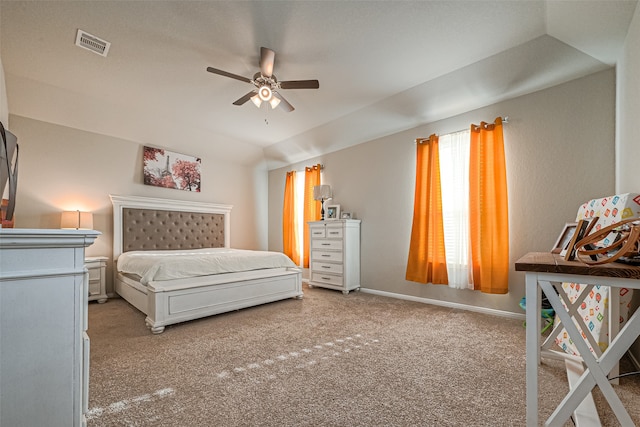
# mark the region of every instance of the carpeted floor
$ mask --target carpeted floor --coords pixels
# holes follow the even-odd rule
[[[394,299],[358,292],[349,294],[304,286],[304,300],[286,300],[168,327],[162,335],[152,335],[144,325],[144,315],[121,299],[112,299],[104,304],[89,304],[89,334],[91,341],[89,427],[104,426],[519,426],[525,425],[525,332],[520,321]],[[568,390],[563,362],[544,360],[540,376],[540,412],[546,419]],[[635,422],[640,426],[640,376],[623,378],[616,389]],[[597,389],[595,397],[605,427],[619,425]]]

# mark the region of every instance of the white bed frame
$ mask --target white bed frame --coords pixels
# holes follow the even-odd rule
[[[301,270],[292,268],[279,268],[165,281],[152,281],[146,286],[131,278],[120,274],[114,266],[115,291],[123,298],[139,310],[147,315],[145,322],[154,334],[162,333],[168,325],[289,298],[303,298]],[[123,232],[126,226],[123,216],[123,209],[128,208],[182,212],[224,214],[224,247],[230,247],[230,214],[232,206],[216,204],[179,201],[141,197],[111,195],[114,217],[114,237],[113,254],[115,267],[119,255],[123,253]]]

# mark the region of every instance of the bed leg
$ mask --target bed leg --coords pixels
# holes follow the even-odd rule
[[[150,322],[148,318],[146,319],[145,320],[146,326],[150,329],[153,334],[160,334],[164,332],[165,326],[155,326]]]
[[[302,300],[303,299],[303,295],[301,294],[302,295],[298,295],[294,297],[294,298],[298,300]]]

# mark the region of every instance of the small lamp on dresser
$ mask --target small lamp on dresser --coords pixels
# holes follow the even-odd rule
[[[66,211],[62,212],[61,219],[61,229],[77,229],[75,230],[84,229],[93,229],[93,214],[90,212],[82,212],[78,210],[76,211]]]
[[[331,200],[332,198],[331,188],[330,185],[320,185],[318,186],[314,186],[313,193],[314,191],[314,200],[318,200],[321,201],[321,219],[323,220],[325,219],[324,214],[324,200]]]

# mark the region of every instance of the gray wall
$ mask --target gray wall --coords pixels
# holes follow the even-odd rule
[[[20,149],[18,186],[14,226],[21,228],[59,228],[61,211],[78,209],[94,212],[94,229],[103,233],[85,252],[90,256],[108,256],[112,260],[113,215],[109,194],[141,196],[201,202],[220,203],[233,205],[231,224],[231,244],[234,248],[267,250],[267,220],[264,213],[267,208],[267,171],[263,165],[246,166],[218,159],[214,150],[183,153],[201,157],[202,188],[200,193],[168,189],[144,185],[142,177],[142,156],[143,144],[44,122],[15,115],[10,115],[11,129],[18,137]],[[110,293],[112,279],[109,267],[107,281]]]
[[[332,185],[335,203],[362,220],[361,254],[362,286],[370,289],[521,314],[518,303],[524,294],[524,274],[513,271],[514,262],[529,251],[550,251],[565,222],[574,221],[578,206],[589,199],[614,194],[614,177],[615,69],[610,69],[565,84],[362,144],[269,172],[269,249],[282,250],[282,216],[283,194],[286,171],[317,163],[324,164],[323,182]],[[426,285],[404,280],[411,227],[415,165],[415,150],[414,139],[435,133],[442,134],[467,128],[470,124],[493,120],[496,116],[510,116],[504,130],[507,160],[510,209],[510,292],[506,295],[489,295],[467,290],[454,290],[442,285]]]

